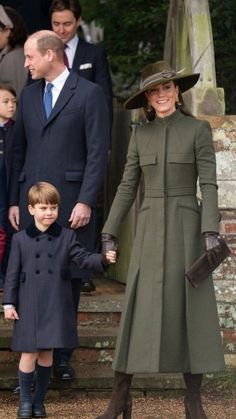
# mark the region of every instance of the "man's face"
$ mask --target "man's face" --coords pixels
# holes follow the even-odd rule
[[[53,12],[51,18],[51,22],[52,30],[60,37],[64,44],[68,43],[75,35],[77,32],[78,27],[80,26],[81,21],[80,17],[77,21],[72,11],[68,10],[63,10],[65,11],[59,11]]]
[[[32,78],[33,79],[37,79],[46,78],[48,74],[50,67],[50,63],[48,59],[48,55],[47,52],[44,56],[39,52],[36,39],[30,39],[25,43],[24,48],[25,62],[24,66],[30,71]]]

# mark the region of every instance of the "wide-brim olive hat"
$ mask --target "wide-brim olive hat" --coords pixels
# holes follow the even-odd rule
[[[146,102],[145,92],[150,89],[157,85],[170,81],[175,81],[179,88],[182,93],[188,90],[194,86],[197,82],[199,78],[200,74],[199,73],[193,74],[184,74],[184,70],[177,72],[171,68],[171,66],[165,61],[157,61],[157,62],[147,65],[142,72],[141,77],[140,90],[134,94],[125,102],[124,107],[127,109],[136,109],[145,106]]]

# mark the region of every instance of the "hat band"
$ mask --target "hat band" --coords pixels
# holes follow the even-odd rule
[[[150,76],[144,80],[141,87],[144,88],[148,86],[150,84],[154,82],[158,82],[158,81],[166,78],[167,79],[172,77],[176,75],[176,73],[175,71],[171,71],[165,70],[159,73],[153,74],[155,75]]]
[[[166,79],[171,78],[181,73],[186,69],[184,68],[176,72],[173,70],[163,70],[162,72],[153,74],[153,75],[148,77],[142,82],[141,87],[142,88],[144,88],[148,86],[148,85],[166,78]]]

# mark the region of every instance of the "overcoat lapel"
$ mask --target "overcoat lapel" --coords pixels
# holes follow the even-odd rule
[[[48,124],[57,116],[70,100],[73,95],[74,95],[74,91],[76,87],[78,80],[78,76],[73,70],[68,77],[62,89],[49,117],[46,121],[46,125]]]
[[[42,79],[41,82],[36,84],[35,82],[35,91],[33,95],[32,96],[33,105],[38,116],[43,126],[47,120],[44,108],[43,100],[44,88],[44,82]]]

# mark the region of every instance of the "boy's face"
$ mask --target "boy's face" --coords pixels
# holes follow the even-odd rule
[[[58,205],[56,204],[52,204],[38,203],[33,206],[29,205],[28,208],[30,213],[34,218],[36,227],[41,231],[45,231],[49,226],[55,222],[58,216]]]
[[[0,90],[0,122],[3,123],[7,122],[8,120],[14,116],[16,109],[16,104],[17,102],[15,96],[11,93],[5,90]]]

